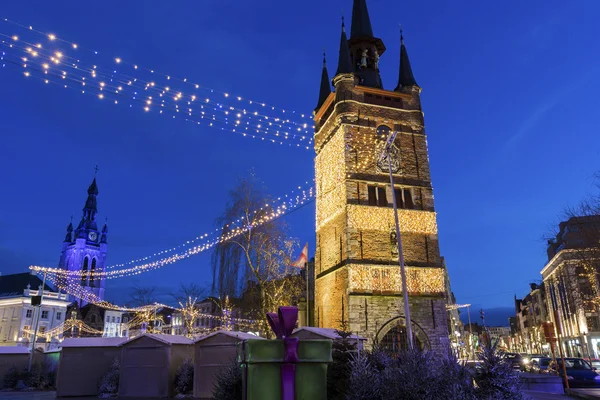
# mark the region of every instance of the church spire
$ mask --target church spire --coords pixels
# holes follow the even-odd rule
[[[328,73],[326,65],[326,55],[324,50],[323,55],[323,63],[321,80],[320,87],[318,102],[316,107],[315,112],[319,110],[331,92],[331,86],[330,86]]]
[[[407,87],[419,87],[414,77],[409,59],[403,37],[402,29],[400,29],[400,39],[401,43],[400,60],[399,75],[398,84],[395,91],[402,91],[402,88]]]
[[[347,36],[345,30],[344,17],[342,16],[341,34],[339,54],[338,66],[336,74],[352,73],[353,69],[348,42]]]
[[[373,32],[370,20],[366,3],[366,0],[354,0],[353,5],[352,21],[351,30],[351,39],[359,38],[364,37],[373,37]]]

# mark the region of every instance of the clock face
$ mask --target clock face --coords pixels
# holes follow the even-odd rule
[[[97,233],[95,232],[90,232],[88,236],[90,241],[96,241],[97,237]]]

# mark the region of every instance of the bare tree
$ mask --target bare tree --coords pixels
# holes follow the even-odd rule
[[[139,307],[144,306],[151,305],[157,302],[158,296],[156,287],[142,287],[134,286],[130,294],[130,298],[129,305],[133,307]]]
[[[212,259],[213,278],[212,291],[217,298],[224,299],[228,296],[242,298],[247,317],[256,320],[258,329],[265,330],[266,324],[265,316],[267,312],[276,310],[277,306],[293,304],[299,296],[298,292],[302,292],[302,279],[292,279],[298,275],[298,270],[291,266],[291,258],[298,244],[286,235],[286,225],[282,220],[274,217],[274,211],[263,184],[254,174],[240,179],[230,194],[230,200],[222,216],[216,221],[222,228],[222,242],[216,246]]]
[[[171,295],[177,304],[184,303],[191,298],[200,300],[205,297],[209,294],[209,290],[195,283],[186,284],[182,282],[179,287],[177,291],[171,293]]]

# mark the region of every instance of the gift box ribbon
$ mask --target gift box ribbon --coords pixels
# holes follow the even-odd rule
[[[271,327],[277,338],[283,340],[285,353],[283,363],[281,366],[282,390],[282,400],[295,400],[295,363],[299,361],[298,356],[298,347],[299,339],[289,337],[292,333],[297,321],[298,315],[298,307],[283,306],[278,308],[278,313],[267,313],[267,319]]]

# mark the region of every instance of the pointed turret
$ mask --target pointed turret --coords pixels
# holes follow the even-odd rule
[[[70,243],[73,241],[72,234],[73,231],[72,218],[71,221],[68,226],[67,229],[67,233],[64,242],[66,243]]]
[[[105,223],[103,229],[102,228],[102,233],[100,242],[106,244],[107,242],[107,231],[108,231],[107,227],[107,223]]]
[[[352,73],[354,70],[352,63],[348,41],[347,36],[345,30],[344,18],[342,17],[341,35],[340,44],[338,66],[336,75],[347,73]]]
[[[354,0],[352,17],[351,36],[352,39],[356,38],[365,37],[373,37],[373,32],[370,20],[366,3],[366,0]]]
[[[323,63],[321,80],[320,87],[318,102],[316,107],[315,112],[319,110],[331,92],[331,88],[329,80],[328,73],[326,65],[326,56],[324,51],[323,56]]]
[[[400,60],[399,75],[398,84],[395,91],[401,91],[404,89],[402,88],[419,87],[414,77],[409,59],[403,37],[402,30],[400,32],[401,45],[400,54]]]

